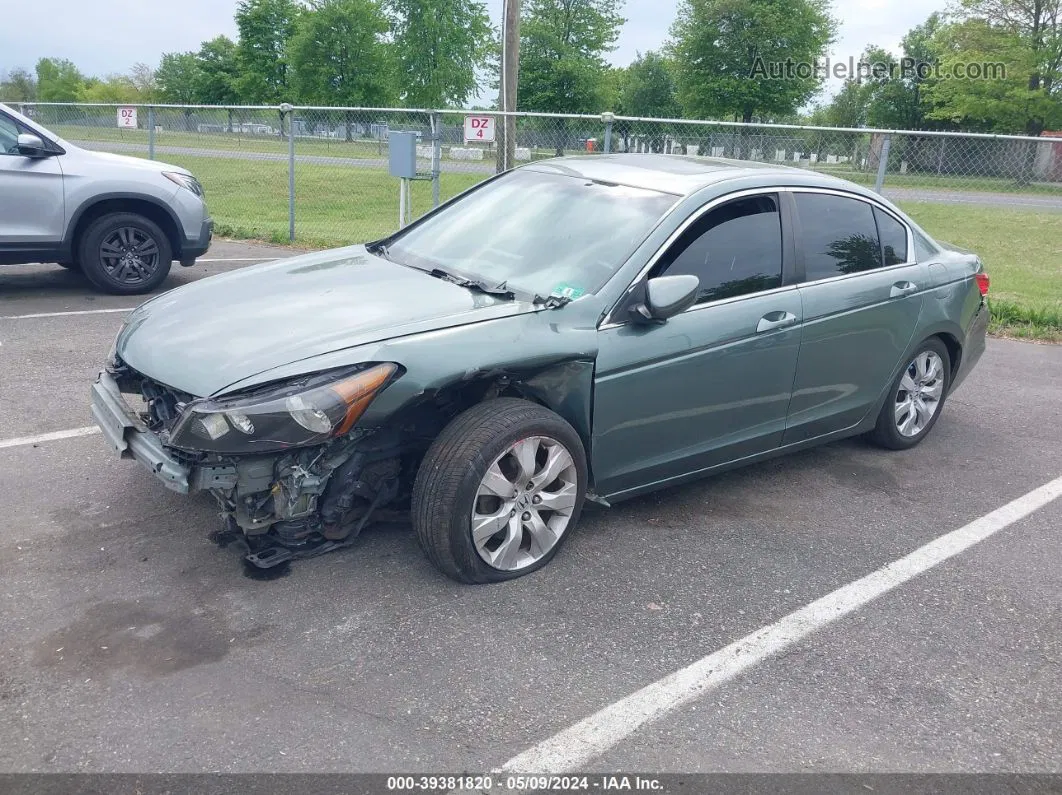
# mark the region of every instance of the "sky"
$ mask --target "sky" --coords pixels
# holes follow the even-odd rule
[[[63,57],[72,60],[84,73],[96,75],[127,71],[136,61],[156,65],[162,52],[196,50],[201,42],[223,33],[233,39],[237,37],[233,17],[237,0],[36,0],[6,4],[0,33],[0,74],[20,66],[31,69],[41,56]],[[834,16],[840,19],[839,37],[829,53],[834,60],[857,57],[870,42],[897,52],[903,35],[936,10],[944,10],[948,0],[926,0],[916,3],[887,0],[834,0]],[[627,20],[621,32],[616,50],[608,58],[615,65],[626,65],[640,52],[658,48],[666,39],[675,14],[676,0],[626,0],[623,12]],[[502,0],[485,0],[495,23],[500,23]],[[825,93],[830,94],[839,84],[834,80]]]

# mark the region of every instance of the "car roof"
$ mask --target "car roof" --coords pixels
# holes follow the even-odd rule
[[[571,156],[533,162],[521,168],[540,172],[557,174],[686,196],[715,183],[742,178],[753,178],[763,186],[780,185],[798,185],[848,189],[863,193],[863,189],[853,183],[804,169],[752,161],[664,154],[630,154],[622,153]]]

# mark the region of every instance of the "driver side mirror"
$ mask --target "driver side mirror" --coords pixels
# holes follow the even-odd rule
[[[696,302],[699,289],[699,280],[695,275],[684,274],[658,277],[647,281],[645,291],[645,301],[631,307],[631,312],[635,319],[643,323],[661,324],[670,318],[686,310]]]
[[[51,151],[46,146],[44,142],[39,136],[23,133],[18,135],[17,139],[16,148],[19,153],[25,156],[35,158],[47,157],[51,155]]]

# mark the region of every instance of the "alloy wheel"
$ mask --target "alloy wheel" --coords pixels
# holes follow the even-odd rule
[[[100,246],[100,260],[107,274],[116,282],[127,285],[135,285],[148,279],[158,268],[160,261],[160,253],[157,243],[149,233],[134,227],[124,226],[115,229],[105,236]]]
[[[894,415],[897,430],[903,437],[913,437],[919,435],[927,426],[939,408],[944,386],[944,365],[940,356],[932,350],[920,352],[910,363],[901,379],[895,398]]]
[[[518,440],[496,458],[487,470],[478,488],[472,511],[472,537],[476,551],[487,564],[496,569],[514,571],[533,565],[552,550],[569,526],[578,498],[578,473],[572,455],[559,441],[543,436],[536,436]]]

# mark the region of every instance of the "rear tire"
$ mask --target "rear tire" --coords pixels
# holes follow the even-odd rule
[[[523,399],[501,398],[480,403],[459,415],[446,427],[431,446],[419,468],[413,491],[411,518],[421,546],[432,563],[446,575],[464,584],[499,582],[526,575],[546,565],[555,555],[578,522],[587,487],[587,467],[582,441],[573,428],[554,412]]]
[[[921,344],[893,383],[877,420],[875,428],[868,436],[875,443],[888,449],[898,450],[909,449],[920,443],[929,433],[942,413],[950,385],[951,371],[950,355],[942,341],[932,336]]]
[[[79,240],[77,260],[84,274],[94,286],[105,292],[120,295],[135,295],[149,292],[157,287],[166,279],[172,265],[172,246],[159,226],[146,217],[133,213],[113,213],[102,216],[89,224]]]

